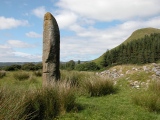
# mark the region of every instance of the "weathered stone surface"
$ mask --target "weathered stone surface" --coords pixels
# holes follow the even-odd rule
[[[43,65],[43,85],[45,86],[52,83],[52,82],[56,81],[60,79],[59,63],[60,59],[60,34],[58,25],[55,18],[53,17],[51,13],[47,12],[44,16],[44,23],[43,30],[44,28],[43,35],[43,59],[42,57]]]

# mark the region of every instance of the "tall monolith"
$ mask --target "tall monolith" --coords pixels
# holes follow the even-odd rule
[[[60,78],[59,63],[60,65],[60,34],[58,25],[56,20],[51,13],[47,12],[44,16],[44,23],[43,30],[44,28],[43,35],[43,59],[42,57],[43,65],[43,86],[47,86],[54,82],[55,81],[59,80]]]

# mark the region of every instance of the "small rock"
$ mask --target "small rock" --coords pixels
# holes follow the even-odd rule
[[[158,76],[160,76],[160,71],[157,71],[156,74]]]
[[[133,68],[131,69],[137,71],[138,69],[137,68]]]

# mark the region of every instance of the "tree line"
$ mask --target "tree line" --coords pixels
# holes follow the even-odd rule
[[[159,60],[160,60],[160,33],[154,33],[152,34],[143,36],[145,37],[143,38],[134,40],[125,44],[124,43],[115,48],[111,50],[109,50],[104,54],[103,59],[101,63],[102,66],[105,67],[117,64],[142,64],[156,62]]]
[[[91,61],[86,62],[82,63],[81,64],[80,60],[77,62],[76,62],[72,60],[69,61],[65,63],[61,63],[60,65],[60,69],[65,70],[70,70],[85,71],[95,71],[100,69],[100,67],[95,63]]]
[[[30,71],[30,70],[34,71],[42,69],[42,63],[41,62],[36,64],[32,63],[26,63],[22,65],[16,64],[11,65],[7,66],[4,66],[0,68],[1,70],[10,71],[23,70],[25,70]]]

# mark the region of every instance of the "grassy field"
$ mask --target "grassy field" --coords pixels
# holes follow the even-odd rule
[[[132,98],[136,95],[138,94],[139,90],[131,88],[127,85],[124,79],[121,79],[118,84],[119,84],[119,89],[117,92],[117,93],[99,97],[91,97],[81,96],[77,98],[77,104],[78,102],[81,106],[81,108],[79,111],[68,113],[58,118],[60,120],[103,120],[159,120],[160,118],[160,114],[156,112],[150,111],[147,108],[139,106],[135,104]]]
[[[104,79],[105,78],[96,77],[94,72],[89,72],[63,71],[61,71],[61,76],[62,82],[57,83],[52,86],[48,89],[42,89],[42,80],[40,75],[33,72],[21,71],[16,71],[14,72],[7,72],[6,75],[0,78],[0,119],[15,120],[26,120],[35,119],[41,120],[45,119],[50,120],[54,119],[61,120],[125,120],[160,120],[160,83],[153,83],[147,90],[142,88],[138,89],[131,87],[126,80],[126,78],[131,77],[136,80],[144,82],[152,73],[147,73],[143,72],[139,74],[138,72],[118,78],[116,86],[112,81]],[[126,67],[124,72],[129,68]]]

